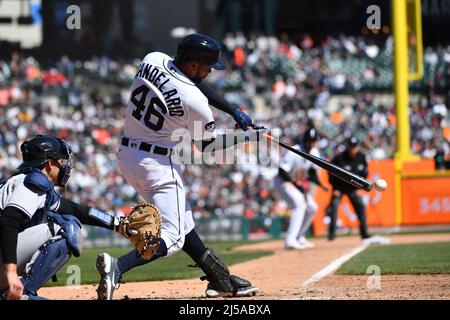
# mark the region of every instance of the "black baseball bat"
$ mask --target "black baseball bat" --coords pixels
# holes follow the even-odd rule
[[[331,174],[356,187],[363,190],[368,191],[372,190],[373,183],[369,180],[355,174],[351,172],[333,164],[321,158],[312,155],[306,152],[299,150],[284,142],[275,138],[272,136],[264,133],[265,138],[276,143],[290,151],[308,160],[313,163],[322,168]]]

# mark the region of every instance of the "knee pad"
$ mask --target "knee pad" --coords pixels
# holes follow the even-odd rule
[[[36,292],[52,277],[57,273],[69,259],[71,256],[71,251],[66,240],[60,236],[51,239],[37,251],[26,268],[26,275],[21,279],[24,287],[24,294],[36,296]]]
[[[62,237],[66,239],[71,249],[74,256],[79,257],[81,253],[81,224],[79,220],[75,216],[69,215],[62,215],[52,212],[48,212],[48,216],[49,220],[57,224],[62,228],[59,233]]]

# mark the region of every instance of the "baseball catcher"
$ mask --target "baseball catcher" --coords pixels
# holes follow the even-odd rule
[[[0,185],[0,299],[41,299],[36,293],[50,278],[54,278],[56,274],[72,256],[78,257],[81,253],[80,232],[82,225],[92,225],[115,231],[131,240],[140,254],[145,258],[151,257],[157,246],[161,223],[158,209],[150,204],[137,206],[129,217],[116,217],[96,209],[72,201],[56,193],[55,186],[65,189],[73,166],[72,149],[65,141],[53,136],[38,135],[20,145],[24,160],[15,173]]]

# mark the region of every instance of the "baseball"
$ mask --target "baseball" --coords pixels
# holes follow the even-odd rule
[[[383,179],[379,179],[375,182],[374,186],[376,191],[382,192],[386,190],[387,186],[387,182]]]

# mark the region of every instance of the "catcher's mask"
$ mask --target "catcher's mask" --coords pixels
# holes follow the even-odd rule
[[[56,185],[65,188],[70,177],[70,173],[73,166],[73,155],[72,150],[68,143],[61,139],[50,135],[38,135],[30,140],[24,142],[20,147],[23,158],[23,163],[18,168],[19,171],[29,168],[41,168],[47,162],[51,160],[62,160],[59,168],[59,172]]]

